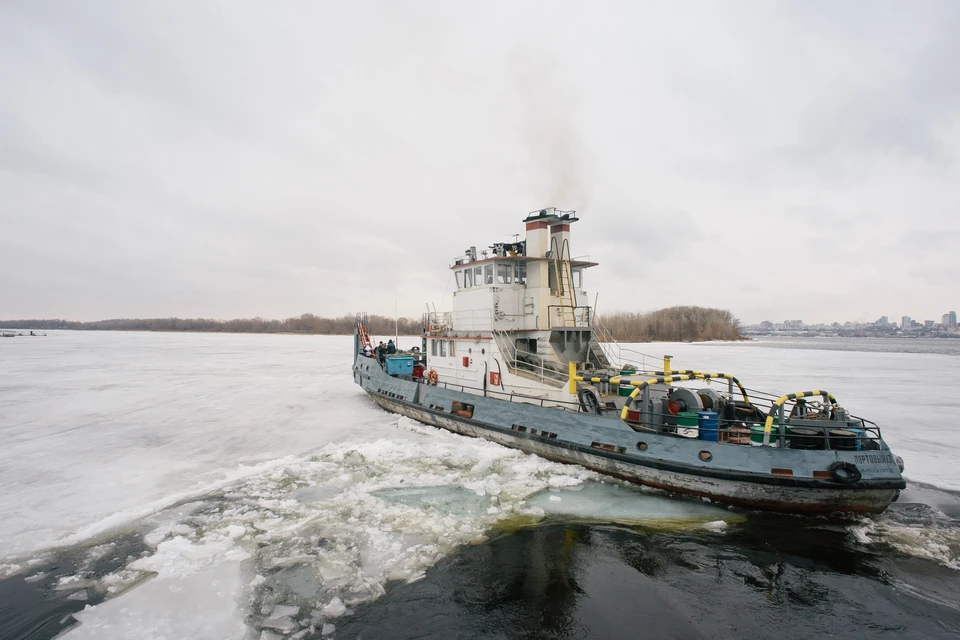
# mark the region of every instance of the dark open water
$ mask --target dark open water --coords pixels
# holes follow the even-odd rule
[[[960,573],[930,560],[904,555],[884,544],[868,549],[852,541],[847,522],[752,513],[745,521],[719,536],[705,531],[667,532],[607,524],[554,523],[497,537],[484,544],[470,547],[438,564],[419,583],[394,585],[383,598],[360,608],[337,628],[338,637],[372,639],[421,638],[960,638]],[[929,516],[929,507],[908,500],[942,501],[955,528],[960,523],[957,497],[922,489],[905,491],[901,502],[892,508],[893,517],[909,521]]]
[[[389,584],[383,597],[355,608],[353,615],[335,619],[335,638],[385,639],[512,638],[953,638],[960,637],[960,572],[940,562],[903,551],[884,541],[864,545],[853,532],[877,522],[906,536],[934,530],[945,534],[927,541],[953,547],[954,558],[960,551],[960,495],[912,484],[885,515],[854,520],[811,518],[742,512],[743,519],[720,533],[699,527],[649,527],[551,518],[536,526],[493,535],[489,541],[468,547],[436,564],[418,582]],[[30,583],[20,575],[0,582],[0,639],[51,639],[74,622],[69,615],[103,599],[92,592],[89,600],[71,600],[55,588],[58,577],[74,574],[85,552],[77,548],[34,568],[47,577]],[[147,554],[140,532],[114,539],[110,552],[85,568],[84,574],[92,579],[116,569],[131,557]],[[302,638],[322,638],[319,630]]]

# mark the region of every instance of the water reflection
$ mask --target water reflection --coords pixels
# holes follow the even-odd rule
[[[775,516],[756,515],[724,534],[688,531],[666,532],[627,527],[556,524],[523,530],[471,547],[435,566],[420,583],[393,585],[382,599],[358,608],[355,616],[341,620],[337,635],[366,638],[538,638],[647,637],[665,638],[756,637],[800,638],[836,636],[878,637],[895,632],[899,638],[949,637],[960,632],[960,612],[956,607],[960,573],[927,560],[875,553],[852,541],[844,523]]]

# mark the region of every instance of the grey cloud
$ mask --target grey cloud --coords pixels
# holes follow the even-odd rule
[[[723,305],[745,320],[785,317],[839,321],[861,313],[931,315],[957,295],[955,284],[942,277],[957,262],[946,239],[957,233],[959,75],[953,71],[959,10],[952,2],[870,4],[822,2],[610,5],[292,2],[280,4],[82,2],[13,2],[0,5],[0,238],[0,317],[51,315],[85,319],[113,316],[284,316],[302,313],[391,312],[396,291],[401,313],[418,314],[426,301],[440,302],[449,286],[449,261],[465,247],[510,238],[528,211],[549,205],[580,210],[573,251],[601,261],[586,283],[605,308],[652,308],[681,303]],[[817,309],[779,296],[783,282],[834,282]]]

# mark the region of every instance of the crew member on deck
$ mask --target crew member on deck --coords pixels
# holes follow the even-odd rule
[[[393,341],[394,340],[390,339],[387,344],[387,353],[390,354],[395,354],[397,351],[396,346]]]

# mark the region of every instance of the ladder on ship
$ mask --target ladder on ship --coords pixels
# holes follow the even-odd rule
[[[562,302],[558,309],[559,313],[559,321],[558,326],[567,327],[577,327],[576,310],[576,294],[572,284],[572,273],[571,260],[569,254],[569,246],[566,241],[559,247],[554,239],[553,251],[554,257],[554,267],[557,285],[557,292]]]
[[[371,340],[366,327],[367,323],[367,313],[362,313],[357,315],[357,331],[360,342],[360,350],[362,351],[366,347],[373,348]]]

